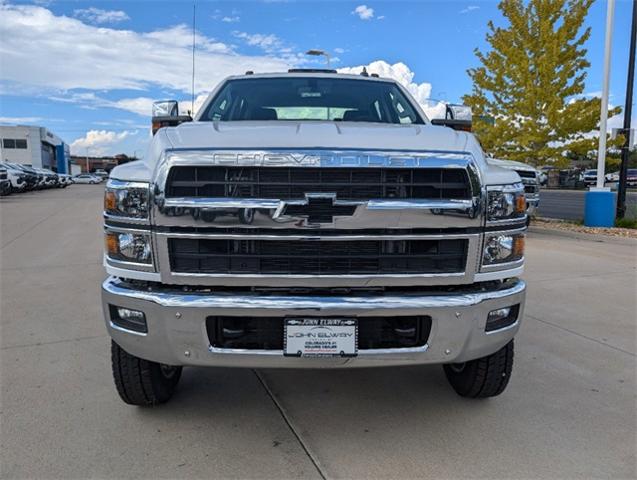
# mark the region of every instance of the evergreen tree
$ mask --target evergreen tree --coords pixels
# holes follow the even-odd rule
[[[600,98],[587,98],[582,96],[585,87],[586,69],[590,65],[586,58],[585,44],[590,35],[590,26],[582,31],[582,25],[593,0],[530,0],[526,3],[522,0],[501,0],[499,8],[509,24],[506,28],[497,27],[490,21],[486,39],[492,49],[487,53],[474,50],[482,66],[469,69],[468,73],[473,81],[472,93],[463,98],[464,103],[472,107],[474,115],[474,130],[486,151],[499,158],[522,161],[536,165],[551,163],[558,165],[569,164],[563,152],[584,156],[596,150],[598,138],[590,133],[599,128]],[[609,110],[609,116],[616,115],[620,108]]]

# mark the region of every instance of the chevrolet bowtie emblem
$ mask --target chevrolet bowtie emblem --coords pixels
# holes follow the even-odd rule
[[[281,216],[301,217],[306,218],[307,225],[332,224],[335,216],[353,216],[358,203],[339,202],[334,194],[307,194],[305,200],[285,202],[280,214]]]

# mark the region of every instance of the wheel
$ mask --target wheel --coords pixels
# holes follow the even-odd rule
[[[512,339],[509,343],[493,354],[471,361],[459,364],[447,364],[443,366],[447,379],[457,394],[464,397],[475,398],[484,398],[496,396],[502,393],[508,384],[512,369],[514,353],[514,342]]]
[[[144,406],[154,405],[167,402],[172,396],[175,391],[181,375],[182,367],[178,366],[170,366],[145,360],[128,353],[115,342],[111,340],[111,350],[112,370],[116,387],[120,397],[126,404]]]

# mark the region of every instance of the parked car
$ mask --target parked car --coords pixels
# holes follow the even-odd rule
[[[152,121],[154,134],[145,159],[121,165],[112,170],[104,195],[105,267],[110,276],[102,284],[102,311],[111,342],[111,360],[115,386],[123,402],[134,405],[152,405],[168,401],[178,385],[183,365],[256,368],[345,368],[430,364],[441,365],[452,388],[462,397],[481,398],[499,395],[507,386],[513,368],[514,338],[522,322],[526,287],[522,279],[526,222],[524,188],[516,171],[489,164],[471,130],[471,120],[447,111],[446,117],[429,121],[418,103],[398,81],[374,76],[299,69],[282,74],[232,76],[218,84],[194,118],[178,115],[177,101],[156,109]]]
[[[23,171],[12,164],[4,161],[1,165],[6,169],[8,178],[10,182],[11,187],[11,191],[15,193],[25,191],[28,187],[26,175]]]
[[[107,171],[103,170],[97,170],[91,174],[93,174],[95,176],[99,177],[104,180],[109,178],[109,174]]]
[[[6,167],[0,165],[0,196],[4,196],[10,194],[12,190],[11,183],[8,177],[8,173]]]
[[[69,185],[73,183],[72,178],[70,175],[66,174],[58,174],[58,188],[65,188]]]
[[[618,172],[614,172],[610,173],[607,173],[605,176],[605,182],[618,182],[620,178],[620,173]]]
[[[58,174],[48,169],[35,167],[31,167],[38,173],[42,175],[44,179],[44,188],[50,188],[57,187],[59,182]]]
[[[13,163],[6,162],[5,165],[9,165],[16,171],[21,173],[25,182],[25,190],[31,190],[39,188],[43,182],[43,176],[38,174],[36,171],[24,165]]]
[[[87,174],[85,173],[83,174],[79,174],[73,177],[73,183],[93,184],[97,184],[102,182],[103,180],[99,177],[91,174]]]
[[[627,172],[627,186],[633,187],[637,187],[637,169],[628,169]]]
[[[588,187],[595,186],[597,182],[597,170],[595,169],[590,169],[586,170],[582,173],[581,178],[584,184]]]

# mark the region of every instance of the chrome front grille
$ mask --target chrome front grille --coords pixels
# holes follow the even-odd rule
[[[163,283],[183,285],[278,287],[371,287],[458,284],[473,282],[484,222],[482,189],[479,172],[470,153],[327,151],[169,151],[158,166],[154,183],[152,217],[156,230],[154,236]]]

